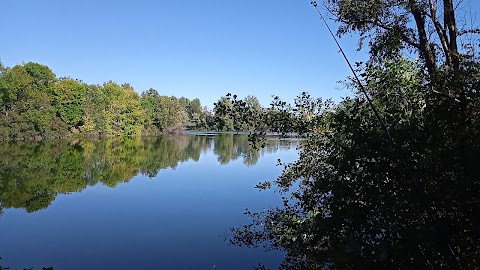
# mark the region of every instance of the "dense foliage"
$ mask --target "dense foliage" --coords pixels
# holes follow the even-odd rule
[[[31,62],[8,68],[0,64],[0,102],[1,106],[0,121],[0,140],[37,140],[49,138],[62,138],[70,136],[106,137],[121,136],[147,135],[174,132],[187,128],[194,129],[204,129],[208,127],[206,121],[208,114],[205,109],[201,107],[200,100],[162,96],[155,90],[151,89],[139,95],[128,83],[120,85],[111,81],[107,82],[102,85],[89,85],[77,80],[69,78],[57,78],[51,69],[43,65]]]
[[[353,78],[345,84],[359,92],[336,105],[321,102],[304,95],[292,107],[276,99],[273,104],[279,112],[287,111],[283,116],[297,124],[289,125],[306,138],[297,161],[286,165],[282,175],[274,181],[259,184],[259,189],[274,186],[284,194],[284,206],[257,213],[246,212],[252,217],[252,223],[233,230],[234,234],[230,241],[234,244],[284,250],[286,254],[281,269],[480,269],[480,220],[478,214],[480,207],[479,155],[480,151],[480,62],[472,48],[478,46],[475,39],[458,49],[457,38],[461,33],[455,26],[455,15],[452,1],[370,1],[328,0],[325,7],[340,23],[339,34],[358,32],[370,47],[371,59],[365,64],[359,63],[360,81]],[[407,60],[413,53],[419,60]],[[306,117],[290,117],[299,112]],[[442,23],[437,14],[444,14]],[[371,98],[371,104],[365,94]]]

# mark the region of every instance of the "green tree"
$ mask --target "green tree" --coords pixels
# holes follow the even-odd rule
[[[189,122],[192,127],[196,129],[205,129],[206,127],[206,121],[202,106],[200,101],[198,98],[194,98],[196,99],[191,100],[189,106],[189,110],[187,111],[189,118]]]
[[[232,117],[230,115],[231,110],[232,112],[233,106],[233,105],[229,98],[225,97],[221,97],[215,104],[214,102],[214,110],[213,108],[214,116],[214,120],[215,126],[214,128],[219,131],[230,131],[234,130],[233,121]]]
[[[88,85],[85,96],[85,110],[84,123],[81,129],[86,135],[95,137],[98,136],[103,136],[107,135],[107,132],[109,123],[106,118],[106,113],[107,105],[106,96],[104,92],[102,87],[98,85]]]
[[[111,81],[103,85],[102,89],[106,104],[102,122],[107,125],[105,130],[107,135],[114,136],[125,135],[129,136],[134,135],[139,135],[141,131],[143,122],[142,115],[143,113],[140,104],[140,96],[128,85],[123,85],[121,86]]]
[[[187,113],[179,100],[174,97],[160,96],[156,90],[150,89],[149,91],[142,93],[142,107],[146,110],[146,115],[144,129],[147,134],[152,133],[154,134],[175,132],[183,129],[187,121],[188,116]]]
[[[244,129],[247,130],[254,130],[258,126],[260,121],[263,121],[264,113],[263,109],[261,106],[257,97],[250,95],[246,96],[244,100],[246,108],[246,112],[247,116],[245,120]]]
[[[26,97],[28,92],[33,92],[33,80],[24,67],[17,65],[8,71],[3,73],[0,79],[0,91],[2,100],[3,110],[6,114],[10,111],[15,111],[22,100]]]
[[[2,103],[3,113],[0,125],[3,138],[20,139],[29,138],[27,139],[51,137],[55,135],[56,129],[63,129],[57,125],[58,121],[55,116],[55,111],[52,105],[52,94],[57,79],[54,73],[46,66],[35,63],[28,63],[23,65],[18,65],[10,69],[5,69],[0,78],[0,95]]]
[[[144,112],[141,106],[141,101],[140,97],[136,91],[128,84],[122,84],[124,104],[121,121],[122,122],[123,130],[122,134],[129,136],[140,135],[142,131],[144,120]]]
[[[53,89],[54,84],[57,80],[56,76],[50,68],[46,66],[36,63],[30,62],[23,65],[26,71],[31,77],[35,86],[35,90],[42,92],[46,92],[51,93]]]
[[[207,125],[205,115],[203,110],[201,104],[200,100],[197,98],[190,100],[188,98],[182,97],[179,100],[179,102],[184,109],[187,115],[188,121],[187,119],[186,127],[189,129],[206,129]]]
[[[57,112],[57,114],[65,123],[71,127],[75,127],[83,125],[84,116],[85,112],[85,106],[87,89],[87,85],[79,81],[67,78],[60,79],[55,88],[54,97],[54,101]]]

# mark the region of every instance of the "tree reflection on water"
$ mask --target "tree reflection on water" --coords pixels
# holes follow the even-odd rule
[[[0,148],[0,214],[4,209],[13,208],[22,208],[29,212],[34,212],[48,207],[58,194],[66,194],[81,191],[89,186],[93,186],[100,183],[113,188],[119,183],[127,182],[140,173],[151,178],[155,177],[161,169],[177,167],[179,163],[190,160],[198,161],[201,155],[212,148],[220,164],[226,164],[241,157],[246,165],[255,165],[263,151],[271,152],[289,143],[277,140],[269,140],[266,147],[259,151],[254,151],[248,142],[247,135],[219,134],[205,136],[181,135],[173,136],[138,138],[122,138],[99,141],[77,141],[73,142],[59,141],[35,142],[14,142],[2,144]]]

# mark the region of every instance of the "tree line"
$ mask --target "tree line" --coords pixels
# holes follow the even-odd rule
[[[101,85],[95,84],[89,85],[79,80],[66,77],[58,78],[49,67],[36,63],[30,62],[9,68],[0,63],[0,140],[35,140],[55,138],[63,138],[71,136],[102,137],[148,135],[175,132],[185,128],[196,129],[207,129],[208,111],[202,107],[199,98],[191,100],[184,97],[162,96],[153,88],[138,94],[129,83],[119,85],[111,80]]]
[[[0,61],[0,140],[39,140],[72,137],[105,137],[151,135],[180,132],[184,130],[245,131],[257,130],[262,123],[274,123],[268,130],[287,129],[293,121],[285,124],[285,111],[280,111],[275,107],[263,108],[256,97],[251,95],[241,99],[229,94],[220,98],[214,105],[213,111],[203,107],[198,97],[192,100],[187,98],[161,95],[158,91],[152,88],[139,94],[129,83],[120,84],[111,81],[101,84],[86,84],[80,80],[67,77],[58,78],[48,66],[31,62],[17,65],[11,68],[4,66]],[[265,119],[277,119],[278,121],[265,121]]]

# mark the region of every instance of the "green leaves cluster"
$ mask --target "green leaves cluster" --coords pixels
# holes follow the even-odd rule
[[[241,100],[235,95],[227,94],[226,96],[222,97],[214,104],[213,117],[213,126],[215,130],[222,131],[251,131],[256,129],[256,126],[260,124],[264,115],[264,111],[256,97],[250,95]]]
[[[202,108],[200,100],[197,98],[190,100],[187,98],[182,97],[178,100],[186,112],[188,121],[187,120],[186,127],[187,129],[202,130],[206,130],[211,129],[212,123],[211,114],[206,108]]]

